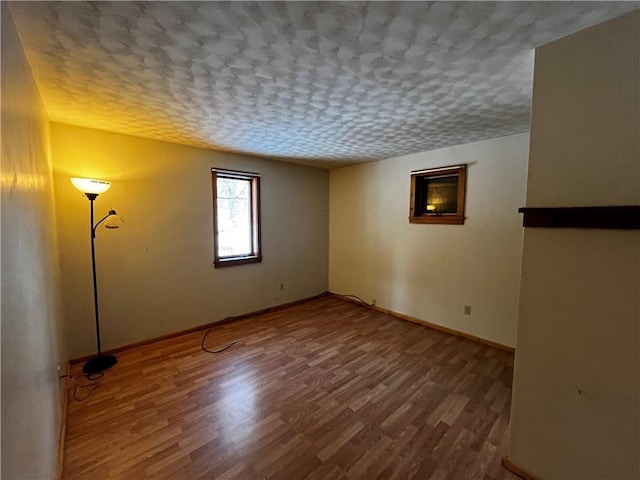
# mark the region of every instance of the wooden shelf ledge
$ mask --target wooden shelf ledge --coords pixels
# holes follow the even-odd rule
[[[640,229],[640,206],[599,206],[597,207],[562,207],[540,208],[519,208],[519,212],[524,214],[522,226],[532,228],[574,228],[597,229]]]

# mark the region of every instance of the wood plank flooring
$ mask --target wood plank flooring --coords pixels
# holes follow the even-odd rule
[[[237,339],[237,344],[219,355],[201,352],[202,331],[120,352],[119,363],[102,377],[100,387],[84,402],[69,400],[63,479],[296,479],[326,480],[333,479],[476,479],[481,480],[516,479],[499,465],[507,447],[513,359],[512,354],[414,324],[332,297],[323,297],[291,308],[215,327],[206,342],[209,349],[219,348]],[[76,365],[73,373],[80,373],[82,365]]]

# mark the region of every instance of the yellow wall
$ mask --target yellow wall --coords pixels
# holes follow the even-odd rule
[[[521,299],[514,379],[510,457],[516,463],[545,479],[640,479],[640,235],[639,231],[525,228],[523,253]],[[640,11],[539,47],[536,52],[527,207],[640,205]]]
[[[510,346],[515,344],[522,237],[522,220],[517,211],[524,201],[528,144],[528,134],[521,134],[333,170],[330,175],[330,288],[331,292],[355,294],[368,301],[375,298],[380,306],[430,322]],[[461,163],[468,163],[466,221],[464,225],[409,224],[410,171]],[[471,305],[471,316],[464,315],[464,305]]]
[[[68,181],[71,176],[102,178],[113,182],[110,190],[95,201],[96,217],[100,218],[114,207],[126,222],[119,230],[99,229],[96,240],[97,263],[103,348],[108,349],[172,333],[232,316],[318,294],[327,290],[328,213],[328,172],[324,170],[71,126],[52,123],[52,148],[63,274],[63,286],[70,354],[75,357],[92,353],[96,350],[91,279],[89,223],[89,201]],[[212,166],[261,173],[263,263],[215,269],[213,265],[213,237],[211,171]]]
[[[1,221],[2,225],[1,266],[2,327],[1,338],[2,394],[1,477],[9,479],[49,479],[55,477],[57,445],[60,425],[60,401],[65,390],[59,388],[57,366],[66,362],[62,334],[62,318],[59,288],[59,275],[49,149],[49,124],[36,86],[11,17],[7,2],[2,2],[2,76],[2,130]]]

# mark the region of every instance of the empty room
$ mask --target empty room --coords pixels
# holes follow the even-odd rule
[[[73,2],[3,1],[1,5],[1,478],[10,480],[193,479],[640,480],[640,2],[271,2]]]

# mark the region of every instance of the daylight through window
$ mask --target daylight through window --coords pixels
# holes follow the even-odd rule
[[[212,169],[212,174],[214,209],[214,265],[218,267],[260,262],[261,258],[260,247],[259,174],[217,169]]]

